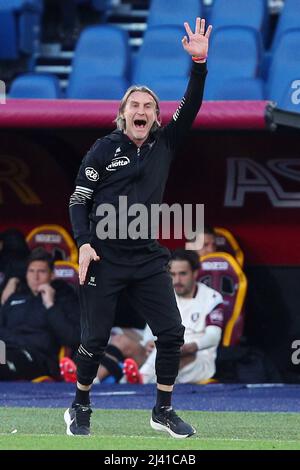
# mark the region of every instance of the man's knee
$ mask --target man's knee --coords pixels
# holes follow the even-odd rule
[[[88,385],[92,384],[95,377],[96,377],[99,364],[104,352],[104,348],[96,352],[91,351],[81,344],[78,349],[75,360],[77,367],[77,379],[80,384],[84,385]]]

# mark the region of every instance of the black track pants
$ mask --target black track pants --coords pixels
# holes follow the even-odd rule
[[[101,361],[101,357],[109,339],[114,320],[117,302],[123,290],[127,289],[132,307],[146,320],[157,339],[157,349],[156,370],[158,383],[169,385],[173,384],[178,373],[180,353],[180,348],[183,343],[184,329],[176,302],[170,274],[167,270],[165,260],[157,259],[139,266],[117,265],[103,259],[98,262],[92,262],[88,271],[85,285],[80,287],[82,333],[81,344],[77,357],[78,373],[78,381],[86,385],[91,384],[97,372],[97,364]]]

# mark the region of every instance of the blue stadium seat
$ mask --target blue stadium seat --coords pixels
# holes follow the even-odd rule
[[[273,40],[271,46],[271,53],[274,53],[276,49],[279,44],[281,37],[287,30],[292,29],[296,29],[300,28],[300,0],[285,0],[283,8],[278,20],[278,22],[274,33]]]
[[[295,80],[300,80],[300,28],[298,29],[293,29],[289,30],[282,35],[278,45],[274,53],[270,67],[269,76],[266,86],[266,91],[267,99],[277,102],[279,107],[281,107],[282,103],[286,103],[288,99],[287,95],[292,92],[289,88]]]
[[[264,35],[268,33],[268,9],[267,0],[251,0],[251,7],[248,0],[214,0],[210,21],[215,30],[220,27],[229,26],[248,26],[258,30]]]
[[[269,75],[269,71],[272,60],[273,55],[279,44],[281,38],[283,34],[287,31],[291,29],[296,29],[300,28],[300,0],[286,0],[278,20],[270,48],[270,49],[266,51],[263,64],[263,76],[267,79]]]
[[[42,8],[43,4],[43,0],[1,0],[0,6],[0,10],[19,10],[25,6],[31,6],[35,8],[38,7],[38,8]]]
[[[43,4],[42,0],[2,0],[0,4],[0,38],[1,42],[0,47],[0,59],[17,59],[20,53],[31,54],[36,50],[40,36],[40,29],[41,17],[43,9]]]
[[[263,93],[257,80],[262,51],[261,35],[255,29],[248,27],[223,27],[212,32],[209,56],[208,60],[209,76],[206,83],[204,95],[204,99],[209,100],[213,100],[220,99],[220,91],[224,95],[227,85],[229,90],[233,90],[233,78],[237,84],[239,80],[241,81],[239,87],[244,99],[260,99]],[[232,98],[226,93],[228,99],[236,99],[237,94],[233,91]],[[248,80],[248,93],[246,84],[245,80]],[[251,84],[252,79],[256,81]]]
[[[58,80],[56,76],[45,74],[24,74],[16,78],[13,82],[10,89],[9,96],[11,98],[20,98],[43,99],[56,99],[61,97],[61,93]]]
[[[94,26],[86,28],[82,33],[77,44],[72,64],[72,70],[69,85],[67,91],[67,97],[75,99],[120,99],[128,87],[128,79],[130,56],[128,41],[128,33],[118,27],[105,25],[106,26]]]
[[[0,11],[9,11],[20,12],[27,9],[27,10],[36,11],[42,13],[44,8],[44,0],[1,0],[0,5]]]
[[[20,50],[24,53],[31,54],[38,50],[39,43],[41,31],[41,13],[37,11],[33,11],[25,10],[20,16],[19,20]]]
[[[184,78],[170,77],[169,79],[163,78],[158,78],[148,81],[146,85],[156,93],[160,100],[169,101],[179,101],[183,96],[187,86],[188,78]]]
[[[10,10],[0,10],[0,60],[8,59],[13,60],[17,59],[19,56],[18,38],[17,31],[17,25],[15,17],[14,12]]]
[[[142,85],[146,85],[158,94],[159,98],[163,100],[180,100],[187,84],[191,63],[191,58],[183,49],[181,39],[184,34],[183,28],[178,26],[158,26],[147,29],[143,44],[136,59],[135,70],[133,76],[133,82]]]
[[[228,100],[264,100],[265,96],[264,87],[264,83],[262,79],[256,78],[232,78],[226,80],[217,87],[214,92],[214,100],[221,100],[219,101]]]
[[[193,31],[194,29],[195,20],[197,16],[202,16],[202,4],[200,0],[188,0],[188,6],[186,0],[152,0],[150,5],[147,23],[148,27],[163,25],[174,25],[183,26],[184,22],[188,21]]]

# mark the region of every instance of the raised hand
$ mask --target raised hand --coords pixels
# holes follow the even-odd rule
[[[45,283],[38,286],[38,291],[41,295],[42,297],[42,301],[44,305],[47,309],[51,308],[54,304],[55,299],[55,295],[56,291],[55,290],[49,283]]]
[[[204,59],[208,56],[208,51],[209,37],[213,26],[209,25],[205,34],[205,20],[198,17],[196,19],[195,33],[193,33],[188,23],[186,21],[184,24],[188,37],[186,36],[182,39],[182,43],[184,48],[188,54]]]

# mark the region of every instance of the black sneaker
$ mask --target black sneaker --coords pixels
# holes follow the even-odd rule
[[[86,406],[78,404],[73,407],[67,409],[64,414],[64,419],[67,426],[67,432],[66,430],[67,435],[83,435],[90,436],[90,418],[92,411],[90,406]]]
[[[161,408],[159,412],[156,412],[155,406],[152,411],[152,416],[150,422],[152,428],[158,431],[165,431],[169,433],[172,437],[177,438],[186,438],[191,436],[197,432],[192,426],[185,422],[176,414],[174,410],[170,407]]]

